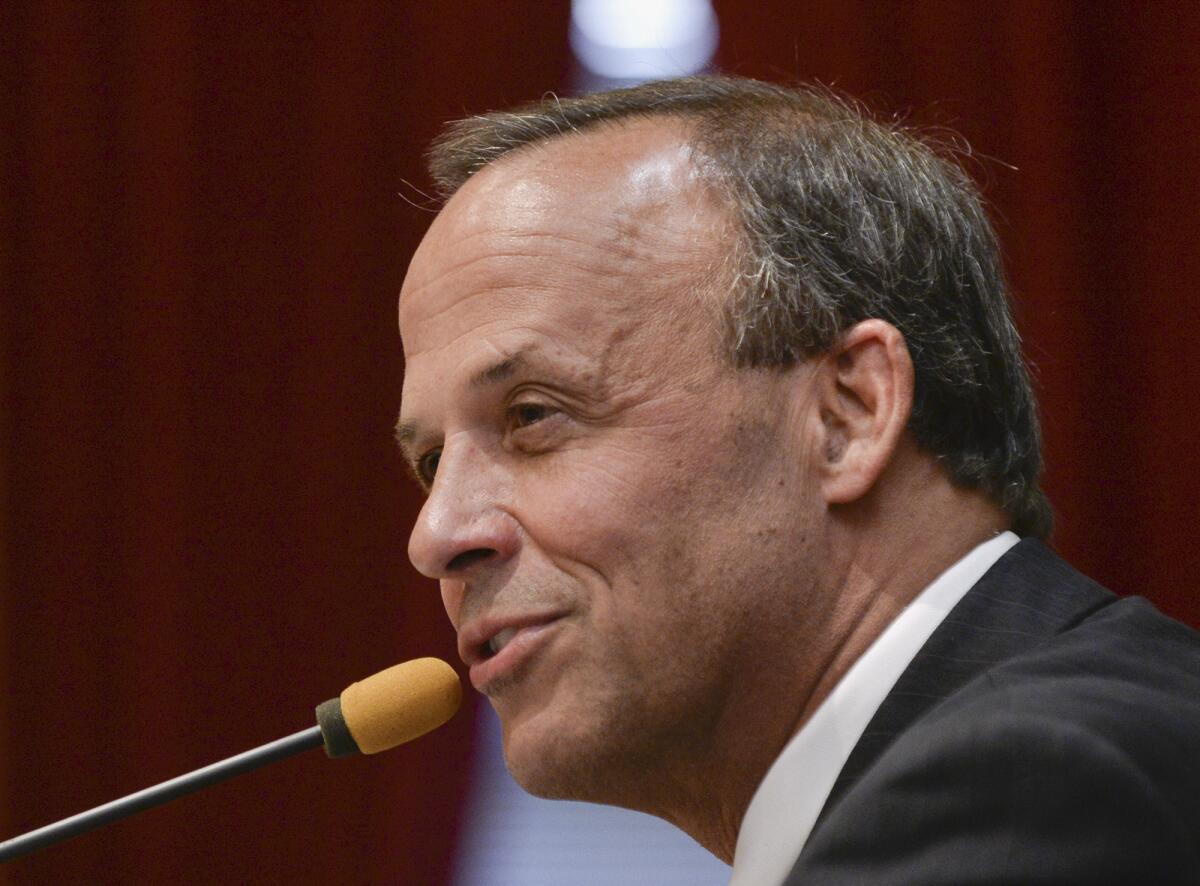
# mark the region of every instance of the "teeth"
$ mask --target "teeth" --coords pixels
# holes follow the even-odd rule
[[[493,636],[488,645],[493,654],[497,653],[514,637],[517,632],[515,629],[504,629]]]

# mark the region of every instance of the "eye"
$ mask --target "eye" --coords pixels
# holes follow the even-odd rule
[[[535,424],[546,419],[556,411],[553,407],[544,404],[533,402],[514,403],[509,409],[508,418],[510,429],[515,430]]]
[[[417,473],[426,484],[431,484],[436,474],[442,450],[439,448],[430,451],[425,454],[418,460],[417,467]]]

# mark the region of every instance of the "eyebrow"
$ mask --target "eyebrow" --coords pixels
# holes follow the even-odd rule
[[[475,374],[469,382],[469,386],[473,388],[484,387],[508,379],[520,369],[525,368],[528,363],[527,354],[529,350],[525,349],[490,366]]]
[[[473,375],[467,385],[472,388],[484,387],[506,380],[528,365],[529,361],[527,356],[530,350],[525,347],[514,354],[486,367]],[[410,466],[415,470],[415,455],[413,444],[419,432],[418,427],[414,422],[398,421],[395,428],[395,439]]]

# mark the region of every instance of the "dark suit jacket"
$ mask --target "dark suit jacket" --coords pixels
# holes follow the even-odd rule
[[[1119,599],[1069,566],[1039,542],[1025,539],[1002,557],[950,613],[902,675],[853,750],[786,884],[857,884],[1017,884],[1058,883],[1200,884],[1200,635],[1137,598]]]

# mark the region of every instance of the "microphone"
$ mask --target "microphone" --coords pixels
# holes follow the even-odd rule
[[[396,665],[350,685],[337,697],[316,706],[318,725],[0,843],[0,864],[268,764],[322,745],[328,757],[341,757],[357,753],[374,754],[415,739],[448,721],[459,708],[463,691],[458,676],[448,664],[436,658],[420,658]]]

